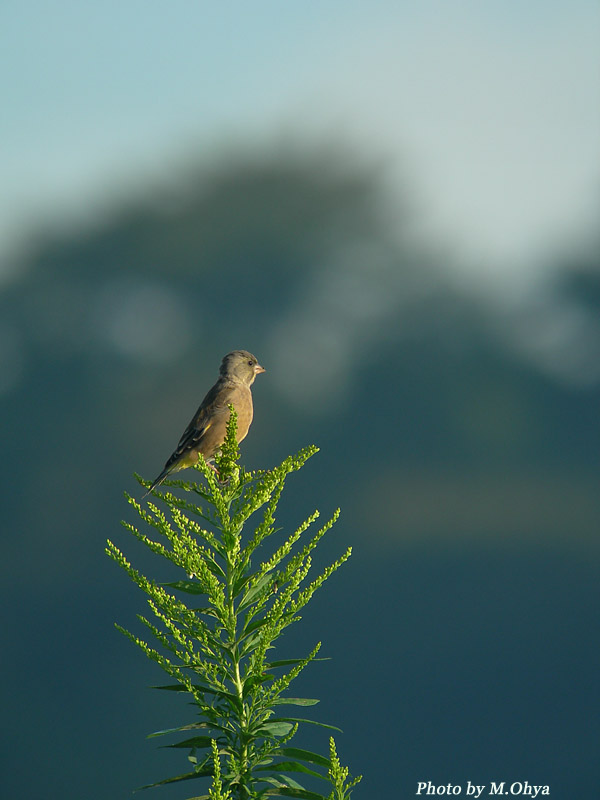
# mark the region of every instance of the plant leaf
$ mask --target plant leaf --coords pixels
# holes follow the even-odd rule
[[[151,686],[150,688],[161,690],[189,693],[189,689],[185,686],[181,684],[172,684],[170,685],[165,685]],[[197,684],[192,684],[192,687],[198,691],[210,694],[219,694],[219,691],[203,685]]]
[[[279,787],[281,788],[270,789],[265,792],[263,796],[266,797],[287,797],[298,798],[301,800],[327,800],[327,798],[321,794],[303,789],[298,789],[290,787]]]
[[[294,718],[283,717],[279,718],[273,718],[270,723],[277,722],[306,723],[312,724],[328,729],[337,731],[342,733],[342,730],[335,726],[323,723],[314,720],[299,718]]]
[[[148,734],[146,738],[152,738],[173,733],[178,733],[186,731],[201,729],[209,729],[220,730],[224,732],[228,732],[226,728],[217,724],[206,721],[207,722],[191,723],[187,725],[174,728],[160,730],[152,733]]]
[[[247,637],[246,637],[242,647],[240,649],[240,656],[242,657],[246,655],[255,648],[255,647],[261,640],[261,636],[260,631],[256,631]]]
[[[226,576],[223,570],[219,564],[215,561],[209,557],[208,558],[205,554],[204,558],[206,565],[209,570],[217,579],[221,579],[225,580]]]
[[[299,762],[293,761],[289,761],[283,762],[266,766],[259,766],[254,768],[254,772],[265,771],[276,773],[282,771],[303,772],[301,773],[309,774],[316,777],[323,778],[322,774],[313,770]]]
[[[267,623],[267,619],[263,617],[262,618],[256,619],[250,622],[245,626],[244,625],[243,633],[239,640],[241,642],[254,631],[262,627]]]
[[[265,669],[272,669],[284,666],[295,665],[302,663],[306,659],[284,659],[280,660],[271,662],[265,664]],[[329,657],[322,657],[318,658],[311,659],[311,662],[328,661],[332,659]]]
[[[316,753],[303,749],[292,747],[283,747],[271,755],[282,755],[294,758],[299,758],[308,762],[317,764],[324,767],[329,768],[331,764],[330,759]]]
[[[279,705],[288,704],[302,706],[310,706],[315,705],[321,701],[318,699],[298,698],[282,697],[271,700],[272,705]]]
[[[257,731],[258,735],[266,733],[266,734],[274,736],[285,736],[292,728],[294,724],[283,720],[273,720],[268,722],[263,723]]]
[[[253,600],[259,596],[267,584],[271,582],[272,576],[268,573],[261,577],[255,585],[248,589],[240,602],[237,610],[240,612],[252,604]]]
[[[234,598],[238,598],[237,597],[252,578],[253,574],[246,571],[234,582],[233,589],[232,593]]]
[[[198,595],[206,595],[207,593],[202,587],[202,586],[198,581],[188,580],[178,580],[178,581],[160,584],[163,586],[179,590],[189,594]]]
[[[207,736],[198,736],[177,743],[164,746],[162,747],[169,748],[202,748],[206,747],[210,748],[212,745],[213,737]]]
[[[184,774],[170,778],[164,779],[161,781],[154,783],[145,785],[135,790],[136,791],[182,781],[189,780],[213,775],[213,769],[212,764],[207,765],[193,772]]]

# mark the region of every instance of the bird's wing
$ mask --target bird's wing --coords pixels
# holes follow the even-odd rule
[[[164,466],[167,471],[171,465],[180,460],[183,455],[198,446],[209,427],[223,414],[228,411],[228,405],[231,401],[231,396],[235,388],[219,381],[212,388],[206,396],[189,424],[182,435],[176,448]]]

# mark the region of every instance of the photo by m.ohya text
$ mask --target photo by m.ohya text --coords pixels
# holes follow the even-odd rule
[[[526,780],[509,782],[505,781],[491,782],[487,784],[476,784],[469,780],[466,784],[436,784],[431,781],[418,781],[416,796],[458,796],[462,795],[476,799],[485,796],[520,796],[530,798],[545,796],[550,796],[550,786],[531,784]]]

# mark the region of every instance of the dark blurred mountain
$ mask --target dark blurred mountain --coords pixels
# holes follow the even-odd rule
[[[313,693],[326,682],[328,722],[343,721],[342,757],[367,776],[361,797],[384,797],[391,782],[401,788],[393,796],[414,796],[417,780],[520,780],[564,786],[569,798],[595,789],[591,752],[599,727],[591,727],[588,690],[598,665],[589,634],[597,607],[597,582],[589,565],[598,550],[600,437],[599,378],[600,247],[554,266],[553,281],[509,310],[459,290],[437,245],[428,248],[412,234],[410,196],[403,207],[392,206],[382,188],[381,172],[333,151],[303,154],[280,152],[261,158],[233,157],[210,170],[191,167],[185,181],[124,204],[103,224],[39,241],[1,291],[0,369],[4,426],[4,528],[3,589],[13,613],[7,634],[17,656],[4,664],[4,684],[19,687],[7,701],[14,734],[9,770],[12,797],[114,797],[171,771],[166,765],[155,775],[154,746],[141,742],[143,732],[168,725],[171,706],[142,689],[158,677],[114,634],[111,621],[132,618],[141,601],[103,556],[104,539],[119,537],[118,520],[128,513],[121,491],[137,491],[132,471],[152,477],[160,468],[216,374],[221,355],[238,346],[254,351],[268,370],[255,384],[255,423],[242,449],[248,467],[275,465],[291,451],[314,442],[323,450],[290,485],[282,512],[284,521],[342,505],[341,537],[355,546],[355,558],[291,644],[323,638],[336,653],[336,668],[314,678]],[[26,777],[31,741],[52,738]],[[368,687],[379,674],[388,687],[385,701]],[[578,774],[580,792],[567,791],[569,766]],[[340,552],[334,533],[323,557]],[[568,765],[555,757],[569,740]],[[485,727],[477,708],[493,721],[494,731]]]

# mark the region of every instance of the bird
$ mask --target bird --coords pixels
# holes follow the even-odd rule
[[[257,375],[267,371],[259,363],[256,357],[246,350],[235,350],[225,355],[222,360],[217,381],[204,398],[189,424],[182,435],[176,448],[167,461],[162,471],[154,481],[144,496],[145,497],[164,481],[168,475],[196,464],[201,453],[208,463],[213,460],[225,441],[227,424],[230,414],[229,405],[233,406],[237,414],[237,427],[236,438],[239,444],[246,436],[253,418],[253,407],[251,387]]]

